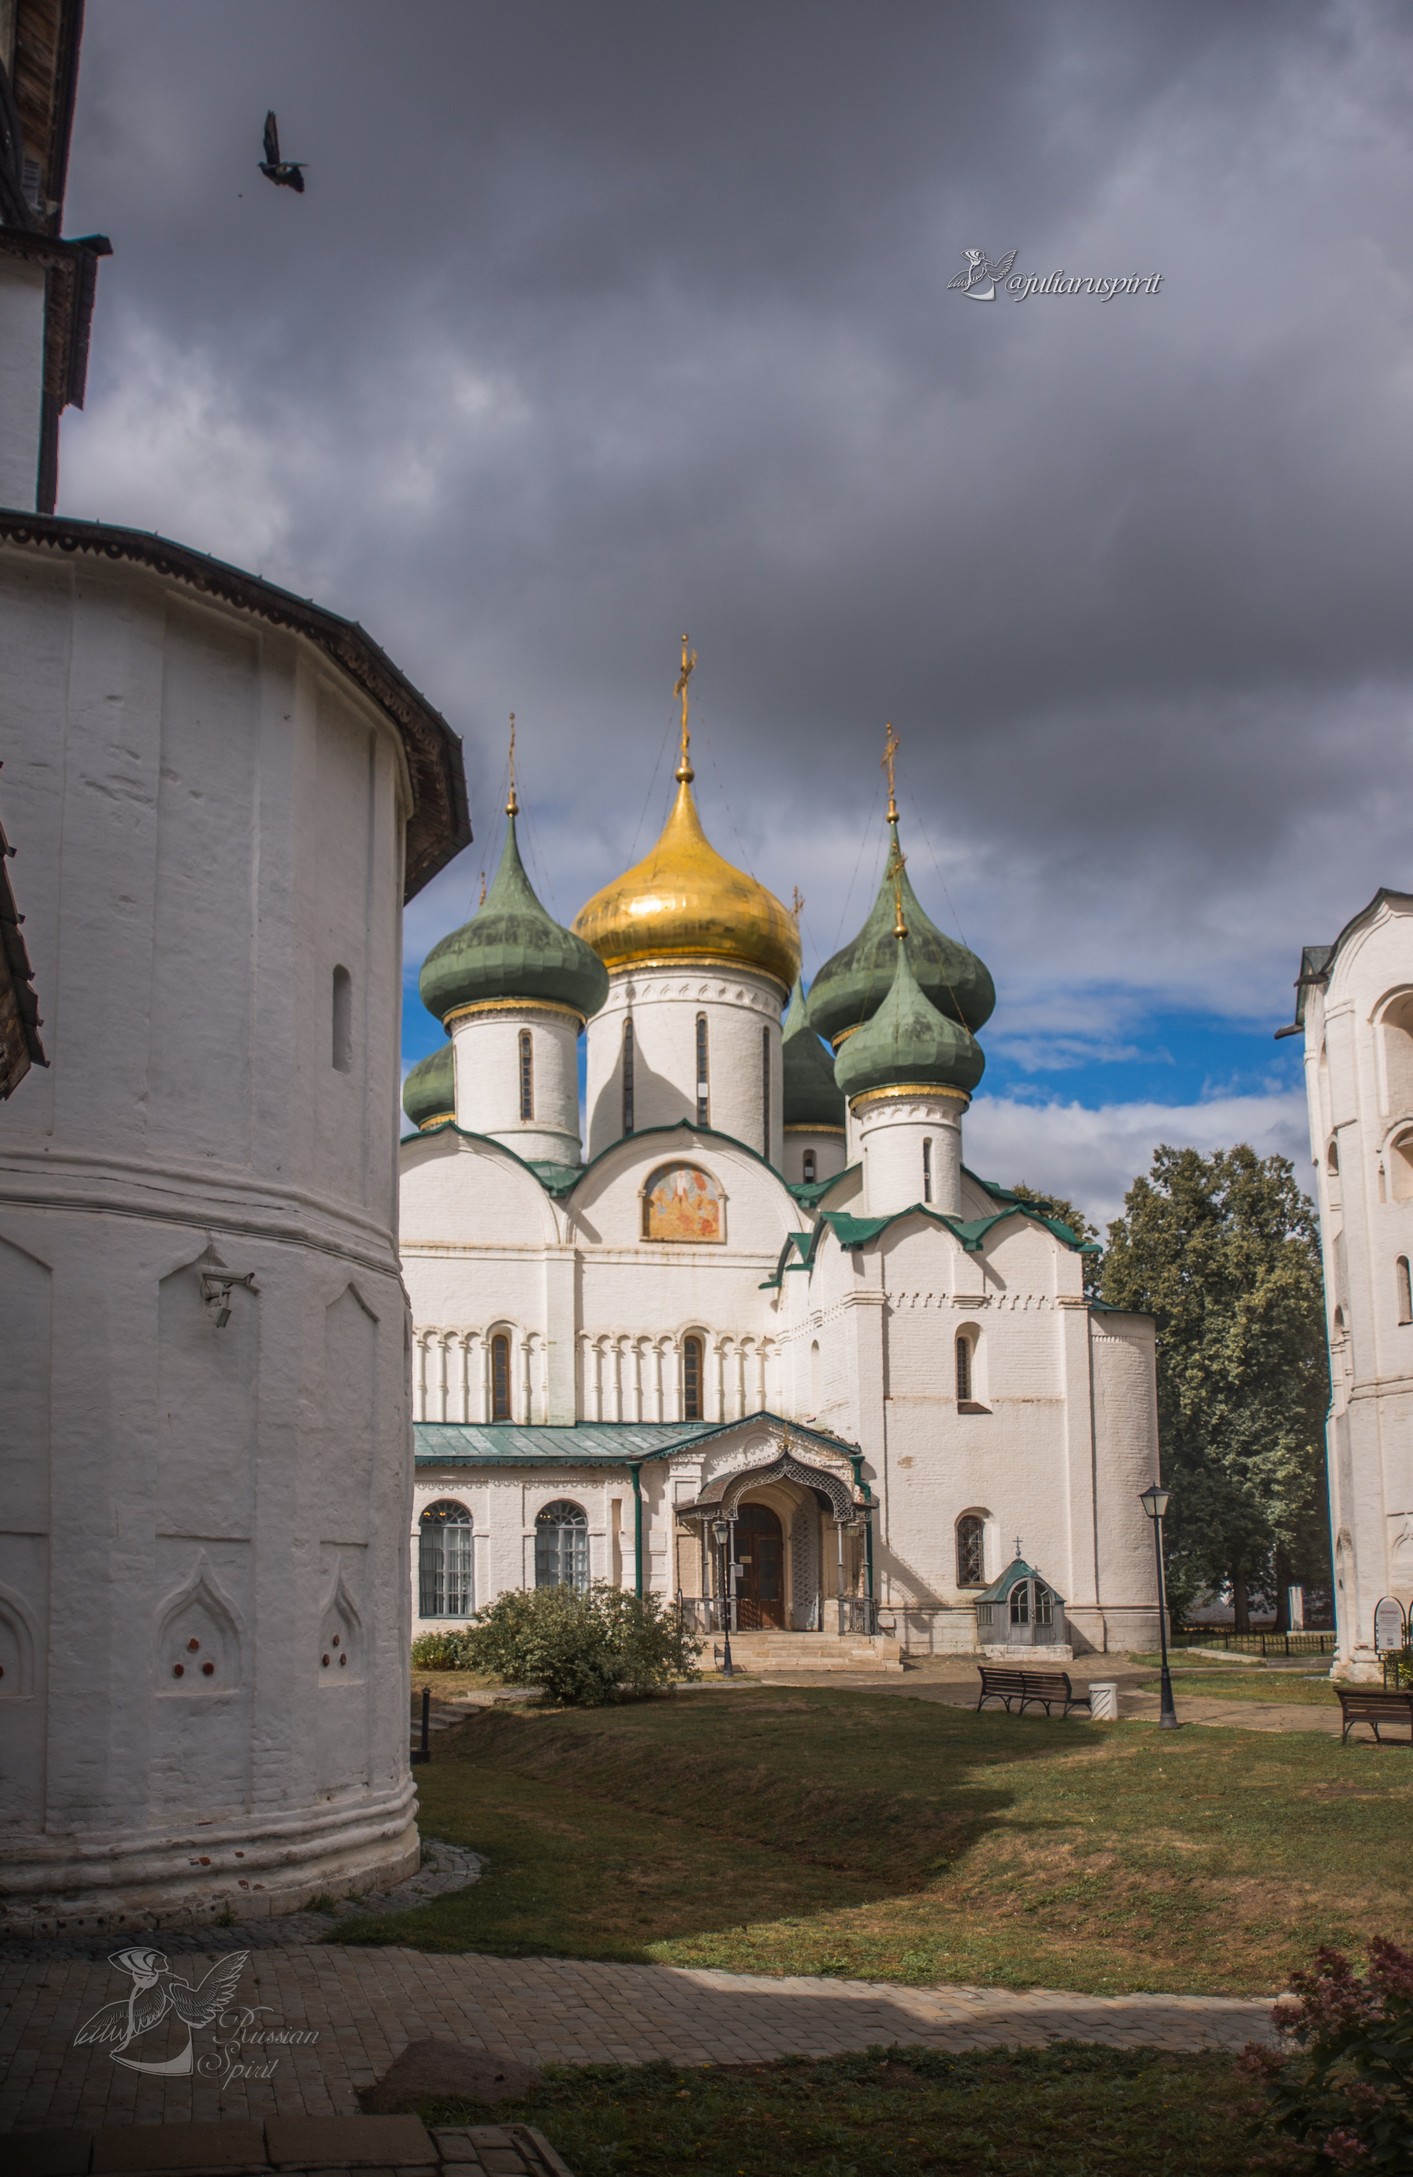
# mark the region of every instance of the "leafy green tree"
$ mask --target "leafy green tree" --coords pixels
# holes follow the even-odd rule
[[[486,1671],[508,1683],[538,1686],[553,1699],[569,1705],[598,1705],[627,1696],[641,1696],[678,1679],[695,1677],[696,1643],[657,1595],[637,1596],[598,1582],[583,1595],[565,1586],[506,1591],[458,1637],[466,1667]]]
[[[1287,1581],[1328,1582],[1329,1556],[1323,1425],[1329,1390],[1319,1245],[1314,1211],[1282,1156],[1259,1157],[1245,1144],[1204,1157],[1193,1149],[1156,1148],[1150,1173],[1129,1187],[1122,1216],[1110,1224],[1101,1287],[1106,1302],[1156,1318],[1159,1423],[1163,1479],[1173,1492],[1167,1528],[1171,1593],[1176,1610],[1206,1589],[1230,1587],[1238,1629],[1245,1629],[1254,1592],[1273,1597],[1279,1627],[1285,1624]]]
[[[1084,1213],[1066,1198],[1055,1194],[1040,1192],[1023,1183],[1015,1183],[1007,1190],[1021,1200],[1032,1204],[1066,1224],[1081,1242],[1099,1243],[1099,1232]],[[1084,1292],[1092,1298],[1099,1294],[1102,1271],[1102,1251],[1082,1256]]]

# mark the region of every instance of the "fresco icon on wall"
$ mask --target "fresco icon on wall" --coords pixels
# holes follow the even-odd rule
[[[724,1238],[724,1198],[718,1183],[709,1173],[689,1165],[676,1165],[659,1169],[649,1180],[644,1197],[644,1235],[645,1239],[679,1242],[721,1242]]]

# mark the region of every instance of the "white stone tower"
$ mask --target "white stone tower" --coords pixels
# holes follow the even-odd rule
[[[1332,1380],[1327,1442],[1334,1553],[1338,1672],[1358,1678],[1380,1677],[1374,1634],[1375,1610],[1386,1596],[1413,1610],[1413,1135],[1413,895],[1381,890],[1330,946],[1306,948],[1298,988],[1297,1026],[1303,1028],[1310,1137],[1319,1203]]]

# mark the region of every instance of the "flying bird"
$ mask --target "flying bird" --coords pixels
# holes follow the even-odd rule
[[[271,109],[266,116],[263,135],[264,159],[260,165],[260,171],[277,186],[290,187],[301,194],[305,188],[303,167],[306,162],[290,162],[281,159],[276,114]]]
[[[186,2075],[192,2071],[192,2030],[211,2024],[231,2003],[250,1953],[243,1951],[217,1962],[196,1986],[173,1975],[164,1952],[149,1948],[133,1948],[111,1955],[109,1963],[132,1976],[133,1985],[128,1997],[101,2007],[75,2034],[75,2044],[116,2044],[111,2051],[112,2060],[129,2068]],[[122,2054],[130,2043],[152,2031],[171,2010],[188,2027],[187,2048],[165,2063],[140,2063]]]

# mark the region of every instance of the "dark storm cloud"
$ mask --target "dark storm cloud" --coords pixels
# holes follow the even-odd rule
[[[699,643],[702,801],[720,844],[783,890],[800,881],[816,955],[862,905],[879,849],[861,850],[884,716],[898,721],[919,890],[991,959],[1003,997],[992,1036],[1127,1035],[1122,1010],[1165,997],[1280,1016],[1301,940],[1331,935],[1380,882],[1406,883],[1413,627],[1404,596],[1413,538],[1413,156],[1407,137],[1413,34],[1401,9],[1304,5],[678,6],[110,0],[90,10],[68,226],[111,231],[119,254],[104,270],[89,414],[67,426],[64,504],[182,534],[362,617],[465,734],[481,845],[413,911],[415,949],[463,912],[492,839],[504,712],[519,711],[543,870],[564,916],[648,837],[664,801],[650,796],[681,627]],[[1024,273],[1163,274],[1158,295],[975,304],[946,289],[965,246],[1017,251]],[[310,176],[305,199],[268,189],[254,169],[266,104]]]

